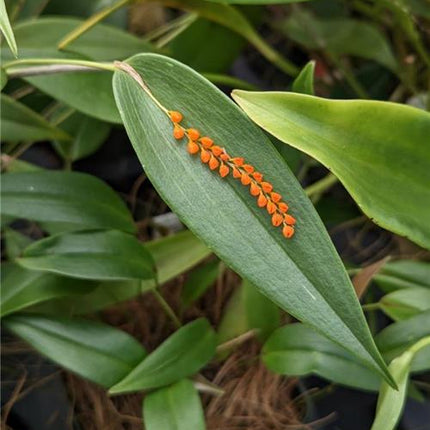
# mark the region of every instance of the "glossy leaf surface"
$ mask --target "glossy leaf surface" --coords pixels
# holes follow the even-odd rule
[[[430,247],[430,226],[426,220],[430,219],[430,189],[427,185],[430,181],[430,146],[425,144],[430,133],[430,113],[403,105],[385,102],[353,100],[331,100],[293,93],[273,92],[255,92],[233,91],[233,98],[256,123],[282,141],[301,150],[315,158],[327,167],[338,177],[362,210],[378,224],[385,228],[407,237],[425,247]]]
[[[1,194],[2,200],[1,213],[5,215],[42,222],[68,224],[76,230],[83,229],[108,228],[121,230],[134,233],[135,229],[131,216],[122,200],[105,184],[94,176],[75,172],[39,171],[37,172],[9,173],[2,176],[2,185]]]
[[[83,279],[110,280],[137,279],[142,280],[155,278],[154,265],[151,254],[147,250],[134,236],[118,231],[109,231],[83,232],[67,233],[46,238],[32,244],[24,252],[23,256],[16,260],[19,264],[30,269],[50,272]]]
[[[195,373],[206,364],[213,356],[215,352],[215,334],[213,330],[206,319],[200,318],[180,328],[151,353],[131,372],[108,391],[113,394],[159,387],[171,384]]]
[[[39,352],[60,365],[83,377],[95,382],[107,388],[116,383],[132,370],[146,356],[146,351],[134,338],[122,331],[104,324],[87,320],[29,315],[14,315],[5,319],[4,323],[8,329],[23,339]]]
[[[184,379],[172,385],[159,389],[145,396],[143,407],[143,413],[145,428],[147,430],[205,430],[204,414],[199,395],[193,384],[190,380]]]
[[[128,134],[147,175],[161,196],[198,237],[202,238],[211,249],[238,273],[249,280],[280,306],[298,318],[309,323],[355,353],[370,366],[385,372],[385,366],[375,348],[348,276],[315,210],[286,164],[265,135],[225,96],[202,77],[178,62],[152,54],[143,54],[133,58],[129,63],[139,72],[157,99],[169,109],[179,110],[183,113],[185,126],[193,126],[212,138],[234,156],[243,156],[272,183],[278,192],[288,197],[292,214],[298,219],[296,233],[292,240],[286,240],[278,229],[274,229],[266,212],[259,208],[247,189],[232,178],[222,179],[186,152],[185,145],[173,140],[171,122],[131,77],[119,71],[114,75],[114,93]]]

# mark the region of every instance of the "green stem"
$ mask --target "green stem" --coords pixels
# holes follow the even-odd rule
[[[61,50],[65,49],[68,45],[77,39],[105,18],[124,6],[130,1],[128,0],[121,0],[118,2],[100,11],[92,16],[68,34],[60,41],[58,45],[58,49]]]
[[[380,308],[380,304],[378,303],[368,303],[370,304],[366,304],[362,305],[362,309],[365,311],[370,311],[379,310]]]
[[[176,327],[176,328],[180,328],[182,325],[179,319],[173,310],[164,298],[157,289],[156,289],[151,290],[151,291],[167,315],[169,316]]]
[[[202,73],[203,76],[214,84],[223,85],[233,88],[246,90],[253,91],[258,91],[259,89],[258,87],[241,79],[227,75],[222,74],[210,73]]]
[[[420,350],[429,345],[430,345],[430,336],[426,336],[428,337],[425,337],[420,340],[407,350],[410,352],[414,355]]]
[[[325,177],[304,189],[307,196],[312,196],[316,194],[320,194],[326,191],[332,186],[336,183],[338,182],[338,178],[332,173],[328,173]]]

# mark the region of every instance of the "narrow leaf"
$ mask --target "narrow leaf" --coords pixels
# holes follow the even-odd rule
[[[77,295],[81,296],[90,292],[97,285],[88,281],[80,281],[51,274],[35,271],[28,270],[11,263],[4,263],[1,269],[2,282],[1,307],[1,316],[4,316],[35,304],[43,302],[54,298]]]
[[[121,71],[114,73],[114,93],[128,134],[148,177],[166,202],[198,237],[202,238],[211,249],[240,275],[248,279],[281,307],[300,319],[309,323],[358,356],[371,367],[376,368],[387,376],[385,365],[375,347],[349,279],[318,215],[291,172],[268,138],[223,94],[195,72],[176,61],[152,54],[143,54],[133,58],[129,63],[139,72],[157,99],[166,107],[183,113],[187,127],[195,127],[221,145],[233,156],[242,156],[271,182],[278,192],[288,197],[292,213],[297,219],[296,235],[290,240],[286,240],[278,229],[274,228],[266,212],[258,207],[246,188],[231,177],[222,179],[187,153],[183,143],[173,140],[171,122],[153,101],[130,76]]]
[[[338,177],[363,211],[383,227],[407,237],[425,247],[430,247],[430,224],[424,221],[430,219],[430,188],[424,184],[430,183],[430,146],[423,144],[430,133],[430,113],[407,106],[387,102],[351,100],[345,101],[331,100],[293,93],[271,92],[254,92],[234,91],[232,96],[253,121],[282,141],[303,151],[320,161]]]
[[[23,104],[2,93],[1,96],[1,106],[2,140],[11,142],[28,141],[37,141],[53,139],[65,140],[69,140],[72,138],[61,129],[54,126],[41,116]]]
[[[67,233],[46,238],[34,243],[27,248],[21,258],[17,259],[18,263],[26,268],[62,274],[68,276],[87,279],[108,280],[137,279],[141,280],[154,278],[155,274],[152,256],[143,245],[134,237],[126,233],[112,230],[112,231],[83,232]]]
[[[87,174],[72,172],[37,171],[39,172],[11,173],[2,175],[2,186],[1,193],[2,201],[1,210],[2,214],[19,218],[24,218],[41,222],[68,224],[74,229],[109,228],[121,230],[128,232],[134,232],[135,228],[132,218],[126,207],[119,197],[105,184],[100,180]]]
[[[168,339],[149,355],[132,371],[122,380],[112,387],[109,391],[112,394],[141,390],[160,387],[171,384],[195,373],[207,363],[213,356],[215,352],[215,335],[213,330],[206,319],[200,318],[184,326],[171,335]]]
[[[5,319],[4,323],[7,328],[27,342],[39,352],[63,367],[81,376],[108,388],[120,380],[127,374],[145,357],[146,353],[144,349],[136,340],[126,333],[107,325],[92,321],[77,319],[56,318],[52,317],[29,315],[14,315]]]
[[[18,57],[18,51],[16,42],[12,28],[10,23],[5,4],[5,0],[0,0],[0,29],[4,36],[8,44],[10,49],[15,57]]]
[[[378,390],[381,380],[377,374],[371,371],[360,363],[349,353],[326,337],[319,334],[308,326],[296,323],[298,324],[289,324],[275,331],[265,344],[262,353],[262,359],[266,366],[273,372],[293,376],[301,376],[316,374],[324,378],[339,384],[355,388],[374,391]]]
[[[146,395],[144,399],[143,410],[143,417],[146,430],[205,430],[205,426],[203,408],[197,391],[190,380],[184,379],[172,385],[158,390]]]
[[[16,230],[9,228],[3,228],[3,238],[5,242],[5,253],[8,260],[13,260],[21,255],[24,250],[32,241],[29,237],[23,234]]]
[[[309,61],[303,68],[299,74],[293,82],[292,87],[292,91],[294,92],[311,95],[314,95],[314,81],[315,65],[315,61]]]

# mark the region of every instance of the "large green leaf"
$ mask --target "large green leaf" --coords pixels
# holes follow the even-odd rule
[[[280,306],[298,318],[309,323],[354,353],[370,366],[386,374],[385,365],[375,347],[349,279],[324,227],[313,207],[287,166],[268,138],[223,94],[206,80],[187,67],[173,60],[153,54],[143,54],[130,59],[130,64],[139,72],[156,97],[168,108],[183,111],[186,126],[193,126],[210,136],[234,156],[243,156],[272,182],[277,191],[288,198],[292,213],[298,220],[296,234],[291,240],[286,240],[278,229],[273,227],[267,214],[259,208],[247,189],[231,178],[222,179],[187,153],[185,147],[172,138],[172,125],[165,115],[131,77],[119,70],[114,76],[114,93],[128,134],[147,175],[162,197],[198,237],[202,238],[211,249],[238,273],[249,280]]]
[[[145,396],[143,407],[143,417],[146,430],[205,430],[204,414],[200,399],[197,391],[190,380],[184,379],[170,386],[162,388]]]
[[[16,260],[19,264],[30,269],[52,272],[78,278],[104,280],[138,279],[140,280],[151,279],[155,278],[154,265],[151,254],[135,237],[127,233],[112,230],[110,231],[82,232],[66,233],[46,238],[32,244],[24,251],[23,256]]]
[[[367,22],[343,17],[341,18],[319,19],[310,14],[308,11],[296,9],[288,18],[280,28],[285,32],[288,37],[311,50],[319,49],[335,55],[347,54],[373,60],[385,66],[392,71],[398,71],[398,65],[390,46],[384,35],[380,31],[377,27]]]
[[[413,344],[423,337],[430,336],[430,309],[406,320],[397,322],[388,326],[374,338],[380,350],[387,362],[391,362],[396,357],[400,355]],[[420,372],[430,370],[430,345],[417,352],[411,364],[411,371],[416,372]]]
[[[152,388],[160,387],[171,384],[195,373],[206,364],[213,356],[215,352],[215,334],[208,321],[204,318],[200,318],[182,327],[174,333],[155,350],[151,353],[122,380],[108,390],[112,394],[141,390]]]
[[[270,337],[264,346],[262,353],[263,362],[272,372],[294,376],[301,376],[315,374],[336,383],[355,388],[377,391],[381,381],[379,377],[355,359],[352,355],[324,336],[323,336],[304,324],[289,324],[275,331]]]
[[[383,227],[405,236],[423,246],[430,247],[430,225],[427,221],[430,217],[430,170],[430,145],[426,144],[430,131],[430,113],[403,105],[385,102],[351,100],[347,101],[331,100],[300,94],[276,92],[255,92],[233,91],[233,98],[256,123],[279,139],[312,156],[329,168],[340,180],[365,213]]]
[[[387,263],[374,278],[377,284],[385,291],[391,291],[403,288],[419,287],[430,288],[430,263],[412,260],[401,260]]]
[[[430,336],[420,340],[403,353],[400,357],[398,357],[391,362],[389,368],[398,386],[398,390],[395,390],[384,382],[382,384],[379,395],[375,420],[370,430],[393,430],[401,414],[406,396],[408,386],[410,366],[415,355],[423,348],[430,346]]]
[[[151,254],[154,260],[159,284],[163,284],[187,270],[209,255],[211,251],[190,232],[187,231],[158,240],[145,243],[147,249]],[[148,279],[143,281],[126,281],[100,282],[94,290],[83,299],[55,300],[38,307],[37,311],[42,313],[67,314],[82,314],[94,312],[119,302],[127,300],[155,287],[157,282]]]
[[[30,315],[16,315],[5,318],[4,323],[7,328],[27,342],[38,351],[60,365],[88,379],[108,388],[120,380],[126,375],[145,357],[146,353],[144,349],[136,340],[126,333],[112,327],[94,321]]]
[[[15,57],[19,56],[18,55],[18,51],[16,42],[12,28],[9,19],[5,5],[5,0],[0,0],[0,29],[4,36],[8,44],[10,49]]]
[[[2,185],[1,194],[2,200],[1,213],[5,215],[51,223],[68,224],[76,230],[83,229],[108,228],[121,230],[134,233],[135,228],[132,218],[126,207],[119,197],[105,184],[100,180],[84,173],[70,172],[38,171],[39,172],[11,173],[2,175]]]
[[[1,104],[0,108],[1,114],[1,137],[2,141],[16,142],[23,141],[35,141],[59,139],[62,140],[71,140],[71,137],[65,132],[49,123],[46,119],[23,104],[2,93],[1,96]]]
[[[80,281],[51,274],[35,271],[27,270],[17,265],[10,263],[4,263],[1,268],[1,278],[2,291],[0,300],[1,306],[1,316],[3,316],[41,302],[60,297],[78,295],[80,296],[91,291],[97,284],[87,281]]]

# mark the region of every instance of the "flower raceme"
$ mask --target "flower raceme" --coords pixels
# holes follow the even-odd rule
[[[200,136],[200,132],[193,128],[186,129],[180,125],[184,115],[177,111],[167,111],[168,115],[173,123],[173,135],[175,139],[180,140],[187,137],[187,150],[192,155],[200,155],[200,159],[202,163],[207,164],[211,171],[217,171],[222,178],[231,174],[234,178],[240,180],[243,186],[249,186],[250,194],[257,198],[257,205],[261,208],[265,208],[271,216],[273,226],[278,227],[282,226],[282,233],[284,237],[290,238],[295,234],[294,225],[296,221],[294,217],[287,213],[288,209],[288,205],[282,200],[282,196],[273,190],[272,184],[263,180],[263,174],[256,171],[252,165],[246,163],[243,157],[230,157],[225,150],[225,149],[215,144],[211,138],[206,136]]]

